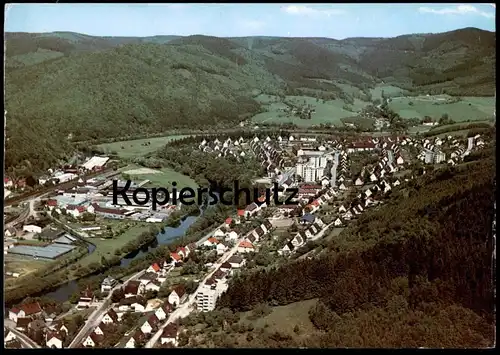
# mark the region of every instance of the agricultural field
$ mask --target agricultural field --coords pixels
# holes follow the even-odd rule
[[[445,95],[434,95],[436,96],[402,97],[392,99],[389,103],[389,107],[399,114],[402,118],[424,118],[424,116],[430,116],[431,118],[438,119],[445,113],[453,120],[459,122],[470,120],[474,121],[487,119],[492,117],[493,111],[495,107],[495,99],[491,97],[474,98],[464,97],[461,101],[449,103],[445,103],[450,98]]]
[[[129,158],[131,159],[145,155],[156,151],[172,140],[179,139],[187,137],[187,135],[172,135],[174,136],[157,137],[142,139],[104,143],[97,146],[106,154],[114,152],[121,158]]]
[[[398,87],[391,85],[380,84],[375,87],[376,88],[370,89],[370,90],[373,100],[382,98],[382,91],[384,92],[384,96],[389,97],[397,97],[401,95],[404,95],[404,90]]]
[[[145,180],[149,180],[150,182],[143,186],[148,187],[163,187],[168,189],[174,181],[177,183],[177,189],[179,190],[184,187],[191,187],[195,189],[198,187],[197,183],[189,177],[173,170],[169,168],[156,169],[152,169],[146,170],[143,168],[138,168],[125,171],[125,173],[129,175],[132,180],[139,183]]]
[[[302,119],[296,116],[288,115],[279,109],[285,109],[285,104],[280,102],[277,97],[266,95],[260,95],[255,99],[260,102],[268,111],[253,116],[252,121],[255,123],[266,123],[270,124],[293,123],[299,126],[304,127],[323,124],[330,124],[338,126],[343,126],[341,119],[346,117],[350,117],[366,105],[360,100],[355,100],[355,104],[351,106],[353,111],[344,110],[345,103],[343,100],[319,101],[315,98],[306,96],[287,96],[284,101],[300,105],[310,105],[315,111],[310,120]]]

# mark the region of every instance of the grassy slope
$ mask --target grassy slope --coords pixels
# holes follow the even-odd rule
[[[174,136],[158,137],[153,138],[141,139],[108,143],[97,145],[102,150],[104,154],[109,154],[113,152],[117,153],[118,157],[123,158],[133,158],[146,155],[146,154],[151,153],[157,150],[169,142],[169,141],[186,137],[185,135],[178,135]],[[151,143],[148,145],[142,145],[145,143]]]

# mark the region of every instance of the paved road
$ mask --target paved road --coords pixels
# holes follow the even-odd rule
[[[159,339],[162,333],[164,328],[169,324],[176,321],[178,319],[187,317],[194,309],[193,307],[195,302],[197,293],[201,290],[207,280],[217,271],[221,264],[228,260],[237,250],[239,244],[246,236],[239,239],[235,244],[235,246],[221,256],[213,265],[214,269],[201,281],[197,289],[194,293],[190,295],[187,301],[173,312],[171,314],[166,321],[146,344],[143,348],[153,348]]]
[[[85,324],[80,331],[74,338],[68,348],[71,348],[79,345],[83,340],[89,331],[99,324],[102,318],[105,314],[109,308],[111,304],[111,298],[113,291],[121,287],[125,284],[134,279],[141,276],[146,270],[142,270],[129,278],[123,284],[119,284],[109,292],[108,296],[104,299],[102,303],[88,318]]]
[[[4,322],[4,326],[11,330],[16,336],[16,338],[20,341],[24,348],[41,348],[41,346],[37,344],[25,334],[15,329],[15,325],[10,324],[10,323],[14,323],[10,320],[5,320]]]

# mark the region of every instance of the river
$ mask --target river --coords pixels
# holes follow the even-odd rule
[[[122,258],[120,266],[124,267],[129,265],[134,260],[140,258],[156,249],[159,246],[167,244],[180,237],[185,235],[186,230],[200,217],[198,216],[186,216],[177,227],[165,227],[163,232],[158,233],[155,240],[151,243],[138,250],[133,252]],[[66,302],[78,289],[78,285],[76,280],[73,280],[61,285],[55,290],[42,295],[60,302]],[[95,246],[89,243],[89,254],[95,250]]]

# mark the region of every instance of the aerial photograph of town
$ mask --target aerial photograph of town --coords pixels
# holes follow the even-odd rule
[[[234,3],[94,4],[7,4],[5,8],[4,103],[4,349],[109,348],[489,348],[495,347],[496,257],[496,41],[494,4],[238,4]]]

